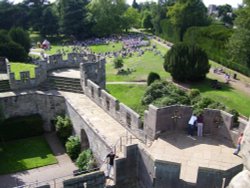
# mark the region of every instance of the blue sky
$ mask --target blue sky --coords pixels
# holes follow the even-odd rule
[[[238,7],[238,4],[242,4],[242,0],[203,0],[204,3],[207,7],[210,4],[220,5],[229,4],[236,8]],[[148,1],[156,1],[157,3],[157,0],[136,0],[138,3]],[[21,0],[10,0],[16,3],[23,1]],[[126,1],[130,4],[132,4],[133,0],[128,0]],[[52,2],[56,0],[51,0],[51,2]]]

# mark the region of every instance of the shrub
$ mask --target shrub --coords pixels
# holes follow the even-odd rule
[[[230,112],[233,116],[233,120],[234,126],[238,126],[239,124],[238,120],[239,118],[239,112],[237,110],[233,109],[231,110],[229,110],[229,114]]]
[[[148,86],[152,84],[150,83],[152,83],[156,80],[161,80],[160,76],[159,75],[159,74],[152,72],[150,72],[147,79],[147,84]]]
[[[79,137],[75,136],[70,136],[67,141],[65,145],[67,154],[69,155],[72,160],[78,159],[77,158],[81,151],[81,146]]]
[[[207,55],[204,50],[197,46],[193,44],[183,43],[180,43],[176,44],[169,50],[165,56],[164,69],[170,73],[174,80],[179,81],[199,81],[204,79],[209,71],[210,66],[209,64]]]
[[[16,43],[11,41],[12,42],[4,43],[0,43],[0,56],[6,57],[7,58],[11,61],[18,62],[16,61],[25,62],[27,60],[28,56],[28,54],[26,53],[24,48],[20,45]]]
[[[122,68],[124,63],[122,57],[118,56],[120,57],[115,58],[114,61],[114,67],[115,69],[119,69]]]
[[[190,91],[189,89],[188,95],[191,100],[199,96],[200,96],[200,91],[197,89],[191,89]]]
[[[1,125],[0,123],[0,135],[5,141],[19,139],[36,136],[42,135],[44,131],[43,128],[43,121],[40,115],[36,114],[34,115],[27,116],[15,117],[9,118],[3,121]]]
[[[93,157],[92,153],[90,149],[86,149],[88,150],[84,150],[78,157],[76,161],[76,165],[78,166],[79,170],[84,171],[86,171],[94,168],[95,166],[94,158]]]
[[[151,103],[156,99],[160,98],[165,95],[167,91],[165,85],[166,87],[166,82],[158,81],[156,81],[153,83],[147,88],[145,93],[142,99],[142,104],[149,104]]]
[[[19,44],[25,49],[26,53],[30,53],[29,52],[31,46],[30,41],[29,34],[21,28],[13,28],[9,31],[9,35],[10,37],[14,42]]]
[[[56,119],[56,124],[55,122],[56,127],[56,131],[59,137],[62,141],[64,143],[65,143],[68,137],[71,136],[72,132],[72,124],[69,118],[67,117],[57,116]]]

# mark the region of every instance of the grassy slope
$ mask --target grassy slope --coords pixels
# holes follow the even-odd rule
[[[170,74],[166,72],[163,68],[163,63],[164,59],[160,56],[158,55],[154,55],[154,53],[152,52],[146,52],[144,55],[140,56],[134,55],[133,57],[125,58],[124,61],[124,65],[123,69],[125,70],[130,69],[134,70],[133,72],[127,75],[117,75],[117,71],[113,66],[113,59],[107,59],[106,70],[107,77],[107,81],[146,81],[147,79],[148,74],[153,71],[154,72],[158,73],[163,79],[170,78]]]
[[[35,137],[18,140],[5,143],[5,144],[0,145],[0,174],[12,173],[13,172],[21,171],[34,168],[43,166],[57,163],[57,161],[52,152],[44,137],[39,136],[41,137]]]
[[[120,84],[115,85],[111,84],[113,85],[107,85],[107,90],[115,97],[121,102],[128,106],[132,109],[136,111],[138,113],[142,114],[147,107],[141,105],[141,99],[145,92],[145,90],[147,86],[145,85],[118,85]]]
[[[15,62],[14,64],[12,61],[11,66],[11,72],[15,73],[15,78],[16,80],[20,80],[20,76],[19,72],[25,71],[29,71],[30,73],[30,77],[33,78],[35,77],[35,69],[36,65],[21,63]]]

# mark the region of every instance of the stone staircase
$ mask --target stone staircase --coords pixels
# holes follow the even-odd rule
[[[0,92],[4,92],[11,91],[10,85],[9,84],[9,80],[0,80]]]
[[[42,83],[39,87],[39,89],[45,91],[54,89],[57,90],[72,92],[77,93],[83,93],[83,91],[80,84],[80,79],[74,78],[63,77],[53,76],[49,76],[46,81]]]

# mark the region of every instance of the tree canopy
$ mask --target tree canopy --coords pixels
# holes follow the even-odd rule
[[[233,34],[231,38],[230,38],[228,51],[231,56],[231,63],[235,63],[248,66],[250,69],[250,0],[245,0],[245,5],[236,12],[237,16],[235,23],[236,27]]]
[[[206,75],[209,71],[210,66],[209,64],[207,55],[204,50],[197,46],[193,44],[183,43],[177,43],[169,50],[165,56],[164,69],[169,72],[170,72],[174,80],[179,81],[196,81],[203,80],[206,76]]]
[[[173,6],[169,7],[167,14],[172,24],[177,28],[178,28],[179,32],[180,41],[183,41],[183,37],[185,32],[189,27],[194,26],[203,26],[208,24],[207,10],[205,6],[201,0],[177,0],[177,1]]]

